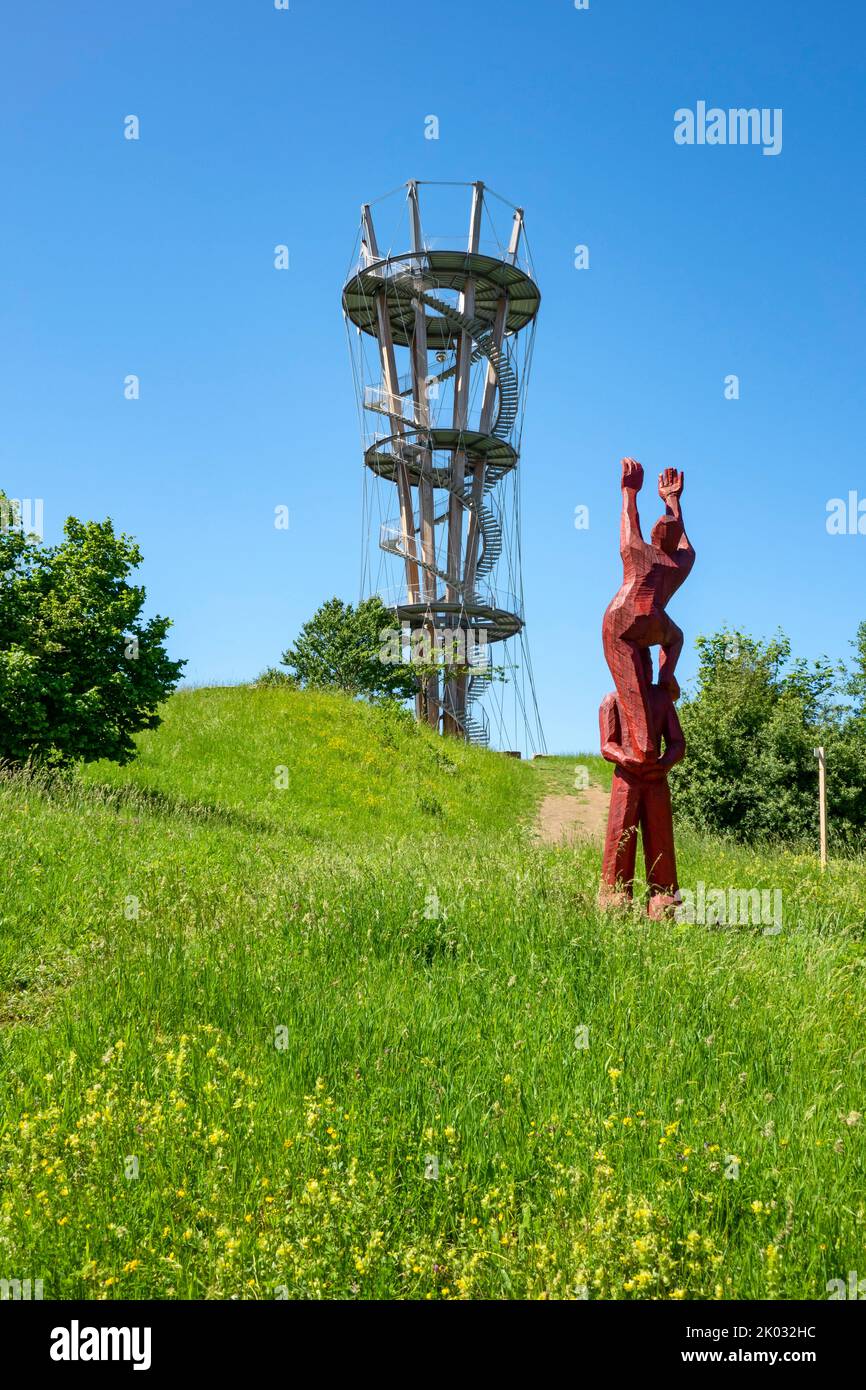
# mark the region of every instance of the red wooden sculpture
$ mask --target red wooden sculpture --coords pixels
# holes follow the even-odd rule
[[[620,545],[624,573],[622,586],[603,615],[603,648],[617,690],[605,697],[600,710],[601,752],[615,766],[602,873],[600,902],[617,904],[632,901],[637,835],[641,831],[649,892],[648,913],[655,918],[667,914],[679,899],[667,772],[684,755],[685,745],[674,702],[680,694],[674,671],[683,643],[683,634],[665,612],[668,601],[690,572],[696,556],[684,530],[680,505],[684,475],[668,468],[659,477],[659,493],[666,511],[653,527],[649,544],[642,538],[635,496],[643,484],[643,468],[635,459],[622,460],[622,513]],[[659,646],[658,679],[654,684],[651,647]]]

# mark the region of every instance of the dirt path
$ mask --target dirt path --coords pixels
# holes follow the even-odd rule
[[[605,832],[610,794],[601,787],[591,785],[585,789],[577,791],[573,794],[548,794],[543,799],[536,818],[535,834],[543,843],[558,844],[569,844],[580,838],[602,838]]]

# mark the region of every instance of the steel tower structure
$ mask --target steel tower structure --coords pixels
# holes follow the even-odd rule
[[[418,181],[412,180],[400,200],[396,250],[379,243],[371,204],[363,205],[353,267],[342,293],[361,423],[365,470],[363,593],[380,593],[409,644],[425,632],[434,651],[446,633],[445,650],[465,653],[465,662],[425,675],[416,703],[417,716],[446,733],[485,744],[491,740],[490,720],[482,702],[495,706],[500,744],[513,748],[522,742],[534,752],[544,748],[524,626],[520,545],[519,457],[525,399],[539,299],[526,241],[523,210],[506,203],[480,183],[423,187],[471,190],[468,238],[428,239],[423,229]],[[509,228],[498,228],[495,215],[503,205],[513,211]],[[510,725],[504,711],[510,690],[514,712]]]

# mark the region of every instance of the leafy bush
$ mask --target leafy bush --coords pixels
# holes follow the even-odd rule
[[[29,762],[52,766],[107,758],[123,764],[134,755],[133,734],[160,724],[155,710],[176,685],[185,662],[168,660],[163,643],[171,622],[158,616],[143,624],[140,617],[146,591],[128,582],[129,574],[141,561],[141,553],[131,537],[115,535],[110,521],[85,523],[69,517],[59,546],[45,547],[8,526],[0,526],[0,761],[17,767]]]
[[[419,685],[411,666],[382,660],[381,652],[389,645],[386,635],[397,628],[395,616],[377,596],[361,601],[357,608],[335,597],[324,603],[303,627],[293,647],[286,650],[281,659],[302,686],[338,690],[375,699],[387,698],[401,700],[414,696]]]
[[[278,667],[268,667],[255,680],[254,685],[258,687],[280,687],[297,688],[298,682],[288,671],[281,671]]]
[[[866,824],[866,622],[858,630],[854,673],[820,660],[812,664],[792,659],[790,643],[782,634],[767,643],[740,632],[698,638],[699,666],[696,692],[680,704],[680,716],[690,753],[671,777],[676,810],[699,829],[730,834],[745,842],[774,837],[791,842],[815,839],[818,826],[816,746],[826,748],[828,819],[836,843],[863,841]]]

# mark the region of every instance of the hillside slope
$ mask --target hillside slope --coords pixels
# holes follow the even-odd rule
[[[863,863],[834,864],[823,878],[813,862],[680,836],[682,881],[781,892],[782,926],[649,924],[638,914],[602,918],[595,909],[598,847],[535,845],[530,829],[540,795],[565,787],[565,764],[533,766],[448,742],[342,697],[242,688],[185,692],[168,702],[163,728],[140,738],[141,758],[127,769],[92,766],[64,788],[0,783],[0,843],[5,875],[0,921],[1,1062],[5,1084],[0,1134],[0,1273],[38,1272],[48,1297],[815,1297],[862,1260],[866,876]]]

